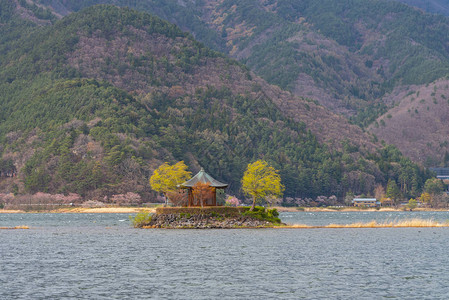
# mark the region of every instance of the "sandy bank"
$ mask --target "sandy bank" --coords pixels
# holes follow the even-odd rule
[[[0,210],[0,213],[131,213],[146,212],[155,213],[155,208],[133,207],[112,207],[90,208],[74,207],[72,208],[62,208],[54,210],[46,211],[27,211],[27,212],[19,210]]]
[[[60,209],[52,211],[50,212],[61,213],[130,213],[147,212],[151,212],[151,213],[155,212],[155,209],[151,208],[131,207],[104,207],[100,208],[74,208]]]
[[[0,213],[24,213],[24,211],[18,210],[8,210],[0,209]]]

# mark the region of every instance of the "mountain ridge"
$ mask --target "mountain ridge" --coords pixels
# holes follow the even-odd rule
[[[161,2],[148,0],[135,3],[120,0],[58,1],[39,0],[40,4],[65,7],[67,13],[98,2],[125,6],[130,5],[137,9],[150,12],[176,23],[193,34],[206,45],[238,59],[257,75],[272,83],[289,90],[295,94],[319,103],[337,114],[342,115],[368,132],[379,134],[379,139],[384,139],[385,134],[373,129],[373,125],[394,112],[388,112],[402,100],[396,96],[417,86],[424,86],[449,75],[449,19],[441,15],[432,15],[409,5],[418,5],[420,1],[407,0],[399,1],[381,0],[315,1],[303,0],[299,1],[229,0],[185,1],[183,5],[173,0]],[[335,145],[323,132],[339,131],[330,126],[309,126],[317,122],[308,120],[309,127],[320,140]],[[288,104],[278,104],[287,115],[299,120],[299,115],[304,115],[303,106]],[[400,148],[405,153],[409,152],[403,145],[408,142],[400,136],[385,139]],[[427,160],[411,154],[414,160],[421,163]],[[362,144],[376,138],[364,138]],[[401,126],[416,126],[418,124],[408,123]],[[442,161],[433,160],[438,166]],[[439,1],[427,1],[436,5]],[[444,135],[437,138],[443,141]],[[442,154],[435,154],[440,159]],[[431,97],[425,100],[433,101]]]
[[[354,121],[365,126],[378,114],[384,112],[387,107],[376,101],[397,86],[402,85],[428,83],[449,73],[448,52],[444,42],[449,39],[447,35],[449,21],[443,17],[426,14],[395,1],[371,0],[354,0],[342,2],[331,0],[316,2],[305,0],[300,1],[228,0],[209,0],[201,3],[186,2],[190,5],[181,5],[175,1],[168,1],[164,4],[148,1],[132,5],[136,8],[154,13],[166,19],[171,19],[183,28],[187,29],[209,46],[217,45],[206,39],[212,29],[226,44],[215,49],[225,52],[242,61],[257,74],[269,82],[291,90],[297,95],[314,99],[340,113],[350,116],[356,115],[359,111],[370,110],[371,115],[368,121],[356,116]],[[177,23],[173,16],[189,15],[191,20],[201,20],[202,29],[196,28],[182,17]],[[121,5],[131,5],[124,1],[112,0],[108,1],[87,1],[91,4],[97,2]],[[65,1],[66,6],[75,10],[87,4]]]
[[[68,16],[50,26],[36,27],[13,42],[22,46],[12,49],[6,46],[1,52],[0,88],[4,93],[1,99],[0,152],[4,161],[13,161],[17,167],[17,178],[1,180],[0,188],[7,191],[30,192],[77,192],[88,198],[100,199],[104,196],[134,190],[149,198],[148,176],[157,165],[165,161],[184,160],[195,169],[203,166],[218,178],[231,184],[230,192],[239,193],[240,178],[247,163],[262,158],[272,162],[280,171],[287,189],[286,195],[293,197],[315,197],[321,194],[343,196],[346,191],[368,193],[391,177],[397,178],[405,171],[397,166],[407,165],[417,185],[403,193],[417,193],[428,174],[391,147],[385,149],[358,128],[313,102],[301,99],[268,84],[253,74],[243,65],[205,47],[177,27],[150,15],[133,10],[101,5]],[[332,137],[327,131],[334,130],[334,141],[326,141],[330,146],[321,144],[312,132],[321,133],[321,138]],[[348,137],[341,136],[347,130]]]
[[[449,16],[449,4],[447,1],[443,0],[392,0],[402,2],[408,5],[419,8],[430,13],[439,14]]]

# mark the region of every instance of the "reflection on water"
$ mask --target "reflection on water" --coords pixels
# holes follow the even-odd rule
[[[0,226],[29,225],[31,230],[0,230],[0,299],[217,299],[378,299],[385,298],[408,299],[446,299],[449,292],[447,285],[449,258],[447,247],[449,243],[449,228],[343,229],[316,229],[168,230],[141,230],[131,228],[127,214],[1,214]],[[375,219],[380,221],[410,218],[410,213],[359,212],[299,213],[281,213],[281,218],[288,223],[302,223],[312,225],[325,225],[331,223],[350,223]],[[449,219],[449,213],[412,213],[412,216],[443,221]]]

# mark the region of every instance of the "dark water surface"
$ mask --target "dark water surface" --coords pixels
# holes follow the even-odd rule
[[[234,299],[449,299],[449,228],[321,229],[162,230],[158,229],[145,230],[132,229],[127,214],[0,214],[0,226],[29,225],[30,230],[0,230],[0,299]],[[449,220],[449,213],[368,213],[298,213],[282,213],[280,218],[289,223],[302,223],[311,225],[342,224],[376,219],[380,221],[414,217],[429,218],[439,221]]]

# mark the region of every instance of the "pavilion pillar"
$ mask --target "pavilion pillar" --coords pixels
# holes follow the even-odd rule
[[[193,200],[194,202],[192,190],[190,187],[188,190],[188,207],[194,206],[193,205]]]

